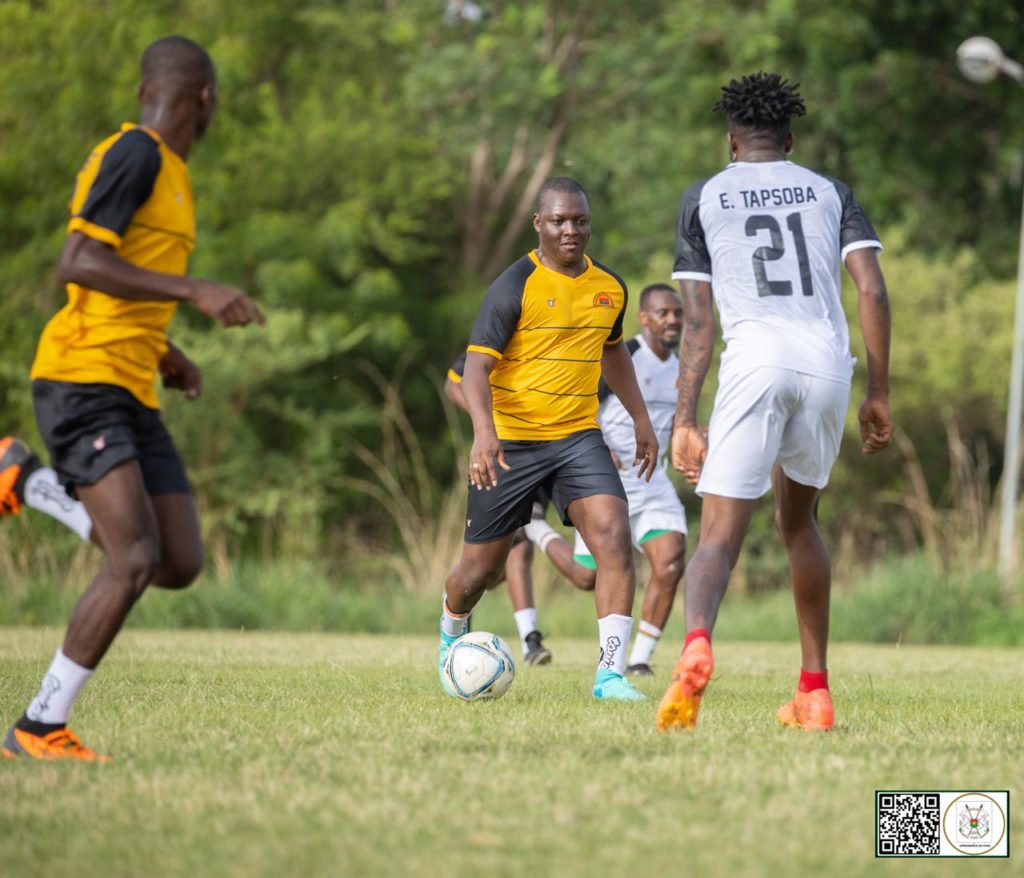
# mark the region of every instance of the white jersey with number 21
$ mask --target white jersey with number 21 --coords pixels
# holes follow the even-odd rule
[[[726,345],[721,364],[723,374],[762,367],[778,367],[849,384],[854,362],[849,350],[849,332],[840,300],[840,265],[850,251],[867,247],[882,249],[876,233],[846,185],[788,161],[746,163],[737,161],[715,176],[688,189],[683,195],[678,218],[673,278],[711,282]]]

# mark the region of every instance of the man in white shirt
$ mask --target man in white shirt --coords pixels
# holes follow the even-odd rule
[[[637,476],[637,467],[627,465],[636,456],[633,422],[620,401],[603,382],[599,389],[600,406],[598,417],[604,440],[617,467],[627,496],[633,545],[646,554],[652,572],[645,589],[641,619],[626,670],[629,675],[652,676],[651,659],[669,617],[685,564],[686,542],[686,521],[684,508],[664,466],[676,404],[679,361],[676,354],[682,330],[682,303],[675,291],[665,284],[652,284],[641,291],[639,307],[640,334],[626,342],[637,376],[638,384],[664,455],[649,482]],[[597,569],[589,550],[577,531],[573,558],[582,568]]]
[[[839,264],[844,263],[858,291],[859,319],[867,353],[868,388],[859,412],[863,453],[871,454],[887,447],[894,431],[888,400],[890,317],[887,290],[876,256],[882,244],[847,186],[788,161],[794,140],[788,123],[806,110],[796,89],[776,74],[757,73],[726,85],[714,109],[726,115],[732,163],[719,174],[690,188],[683,196],[678,217],[674,278],[680,281],[685,317],[680,353],[679,397],[672,442],[672,462],[703,496],[700,547],[689,563],[686,580],[686,644],[656,716],[659,729],[693,727],[712,668],[711,631],[753,512],[774,481],[777,526],[788,555],[802,651],[802,667],[796,696],[777,711],[779,722],[809,730],[827,730],[834,725],[834,709],[828,686],[826,657],[829,619],[830,561],[817,525],[815,507],[839,452],[853,371],[846,320],[840,302]],[[698,398],[711,360],[714,337],[713,301],[717,305],[725,347],[720,364],[719,385],[707,434],[696,424]]]

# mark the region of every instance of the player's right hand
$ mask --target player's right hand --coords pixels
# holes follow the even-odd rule
[[[672,436],[672,466],[679,471],[688,482],[694,485],[698,482],[708,449],[707,430],[694,424],[688,425],[675,425]]]
[[[489,490],[497,484],[497,474],[499,466],[507,472],[512,468],[505,461],[503,448],[497,437],[493,435],[483,437],[475,437],[470,454],[469,480],[479,490]]]
[[[217,321],[226,327],[247,325],[254,322],[261,326],[265,325],[265,317],[252,299],[242,290],[207,280],[197,279],[192,302],[199,311]]]

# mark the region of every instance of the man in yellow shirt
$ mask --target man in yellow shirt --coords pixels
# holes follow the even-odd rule
[[[597,564],[595,599],[599,620],[600,658],[592,693],[598,699],[635,700],[643,698],[623,676],[635,585],[627,503],[622,484],[597,424],[598,384],[602,375],[635,422],[637,475],[650,477],[658,458],[658,445],[621,332],[627,293],[620,278],[584,254],[591,233],[588,196],[576,180],[560,176],[542,186],[534,221],[539,246],[510,266],[488,289],[471,333],[462,386],[474,431],[466,528],[462,556],[447,580],[441,623],[439,671],[452,642],[466,630],[469,615],[485,588],[500,576],[517,528],[529,522],[535,490],[545,488],[566,524],[575,524],[592,550]]]
[[[132,607],[149,584],[176,589],[189,585],[202,569],[202,550],[197,513],[182,463],[159,415],[156,378],[196,399],[201,390],[199,368],[167,340],[166,331],[179,302],[187,302],[226,327],[264,322],[260,310],[242,290],[185,276],[195,234],[194,203],[186,163],[192,144],[204,135],[216,108],[216,74],[208,53],[192,41],[172,35],[150,45],[142,55],[139,95],[143,110],[140,125],[129,124],[95,148],[79,174],[70,206],[72,214],[57,276],[67,287],[68,303],[45,327],[32,369],[33,396],[38,425],[61,483],[82,501],[92,521],[92,534],[108,558],[75,607],[64,639],[34,699],[3,740],[2,756],[97,761],[109,759],[82,745],[66,723],[71,706],[108,649]]]

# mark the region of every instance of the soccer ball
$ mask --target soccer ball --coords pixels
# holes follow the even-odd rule
[[[510,651],[503,638],[488,632],[476,631],[460,636],[449,648],[444,665],[444,674],[452,693],[464,701],[495,699],[504,695],[511,685],[515,676],[515,665]]]

